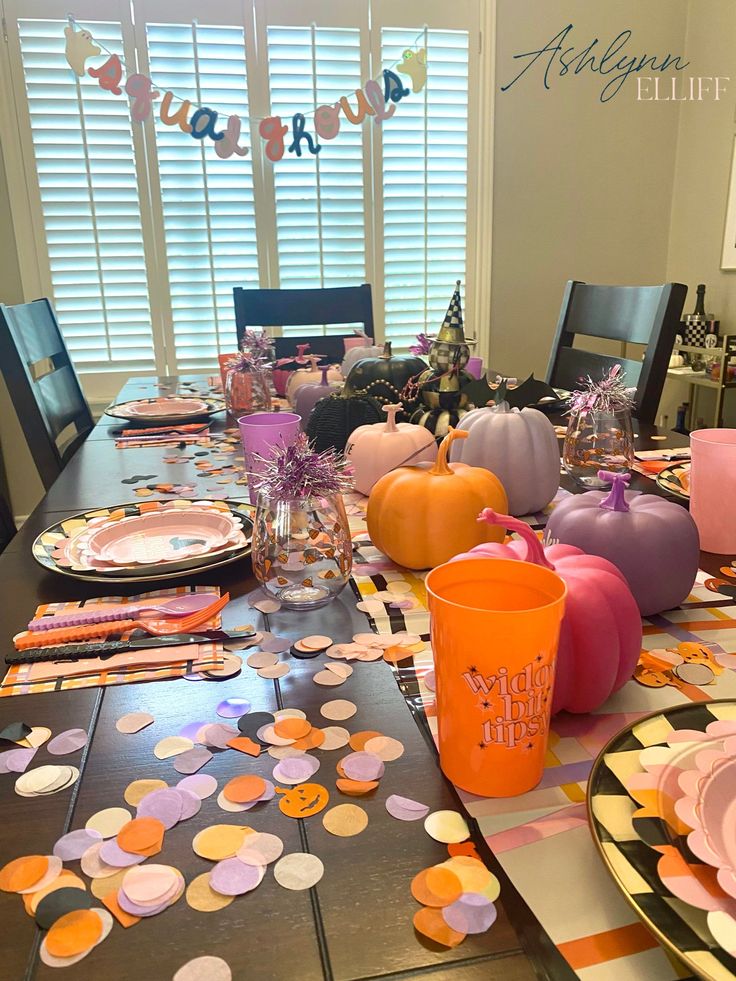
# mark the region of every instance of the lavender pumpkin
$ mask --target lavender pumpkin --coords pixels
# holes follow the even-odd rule
[[[561,502],[553,511],[546,526],[545,541],[573,545],[590,554],[606,558],[619,569],[627,581],[643,617],[675,608],[688,596],[697,575],[699,559],[699,539],[695,523],[685,508],[655,495],[625,491],[631,475],[599,471],[600,478],[612,483],[611,492],[593,491],[573,496]]]

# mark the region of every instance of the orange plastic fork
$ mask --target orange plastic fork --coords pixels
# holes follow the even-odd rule
[[[121,633],[140,628],[154,636],[161,636],[191,632],[218,614],[229,602],[229,592],[208,606],[173,623],[170,619],[135,619],[111,622],[78,627],[71,627],[45,631],[42,633],[25,631],[13,637],[16,650],[26,650],[41,646],[87,641],[104,640],[111,634]]]

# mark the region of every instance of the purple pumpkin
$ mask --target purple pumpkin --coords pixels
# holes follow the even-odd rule
[[[699,560],[699,538],[695,523],[685,508],[655,495],[624,491],[631,475],[599,471],[599,478],[613,483],[610,492],[591,491],[565,499],[553,511],[546,526],[545,541],[573,545],[590,554],[606,558],[619,569],[628,584],[644,617],[677,607],[690,593],[697,575]]]
[[[294,410],[301,418],[301,430],[306,430],[307,421],[314,407],[319,400],[330,395],[339,390],[341,384],[329,383],[328,378],[329,367],[325,366],[321,370],[321,380],[315,383],[307,383],[300,386],[296,392]]]

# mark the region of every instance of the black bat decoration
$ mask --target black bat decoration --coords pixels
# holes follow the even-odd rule
[[[505,401],[513,408],[521,408],[529,406],[537,406],[541,399],[548,398],[558,401],[558,397],[553,388],[542,381],[536,380],[533,373],[527,379],[515,388],[508,388],[505,378],[496,388],[491,388],[485,376],[469,384],[462,389],[462,394],[467,398],[468,402],[478,407]]]

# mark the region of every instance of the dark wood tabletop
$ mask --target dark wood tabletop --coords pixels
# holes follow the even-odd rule
[[[50,757],[42,746],[32,765],[58,761],[79,766],[82,775],[72,788],[52,796],[26,799],[14,794],[14,775],[0,775],[0,865],[22,854],[49,853],[60,834],[83,825],[97,809],[124,805],[123,790],[134,778],[157,777],[172,783],[179,779],[170,760],[157,761],[152,752],[155,742],[192,721],[218,721],[214,707],[233,693],[248,698],[256,711],[299,706],[315,726],[323,723],[318,706],[333,698],[347,698],[358,704],[358,714],[343,725],[351,731],[374,729],[403,741],[405,756],[389,765],[377,791],[368,799],[343,798],[335,788],[335,765],[345,751],[320,754],[321,768],[313,779],[331,790],[331,803],[355,802],[366,809],[370,824],[360,836],[342,839],[327,833],[318,815],[302,822],[283,816],[274,800],[242,815],[226,814],[211,797],[195,817],[168,832],[158,861],[178,867],[188,881],[212,866],[192,851],[192,839],[199,829],[215,823],[241,823],[282,836],[286,851],[311,851],[325,862],[325,878],[308,892],[288,892],[268,874],[258,889],[216,913],[195,913],[182,898],[175,906],[125,931],[116,923],[109,938],[67,974],[79,979],[169,979],[186,960],[206,953],[221,956],[230,964],[235,979],[352,979],[420,977],[458,981],[531,981],[535,976],[563,980],[574,976],[474,829],[474,840],[485,861],[502,882],[495,926],[449,951],[422,940],[411,925],[417,905],[408,891],[416,872],[447,857],[447,849],[426,835],[421,823],[406,825],[388,816],[383,803],[392,792],[415,798],[435,809],[460,809],[452,787],[442,777],[426,723],[413,715],[385,663],[356,663],[353,675],[339,688],[320,688],[311,680],[325,656],[313,660],[289,659],[291,673],[278,681],[265,681],[245,666],[239,676],[218,682],[161,681],[0,699],[0,727],[19,720],[54,731],[83,726],[91,734],[87,748],[69,757]],[[85,583],[45,571],[34,561],[29,548],[39,531],[74,512],[137,500],[132,486],[120,482],[131,473],[160,474],[162,448],[116,450],[112,436],[120,424],[105,417],[0,558],[0,606],[5,651],[12,649],[12,635],[24,628],[39,603],[142,592],[146,586]],[[219,586],[235,599],[225,611],[226,627],[248,622],[294,639],[309,633],[327,633],[338,643],[367,628],[348,587],[329,608],[309,614],[280,612],[267,618],[249,608],[243,596],[255,586],[248,558],[210,573],[192,576],[187,583]],[[0,893],[2,977],[11,979],[51,977],[37,955],[41,936],[18,896]],[[219,786],[236,773],[255,772],[269,777],[275,763],[266,753],[255,761],[231,751],[216,754],[203,771],[217,777]],[[116,719],[133,709],[151,711],[156,723],[134,736],[122,736],[115,728]],[[155,379],[129,381],[118,401],[161,392]],[[642,426],[638,447],[662,446],[649,438],[657,431]],[[634,485],[653,492],[655,483],[635,475]],[[704,556],[705,567],[718,568],[719,557]],[[684,438],[668,433],[668,445],[680,445]],[[215,424],[219,432],[229,424],[221,416]],[[166,379],[162,386],[176,388],[176,379]],[[167,470],[166,481],[179,479]]]

